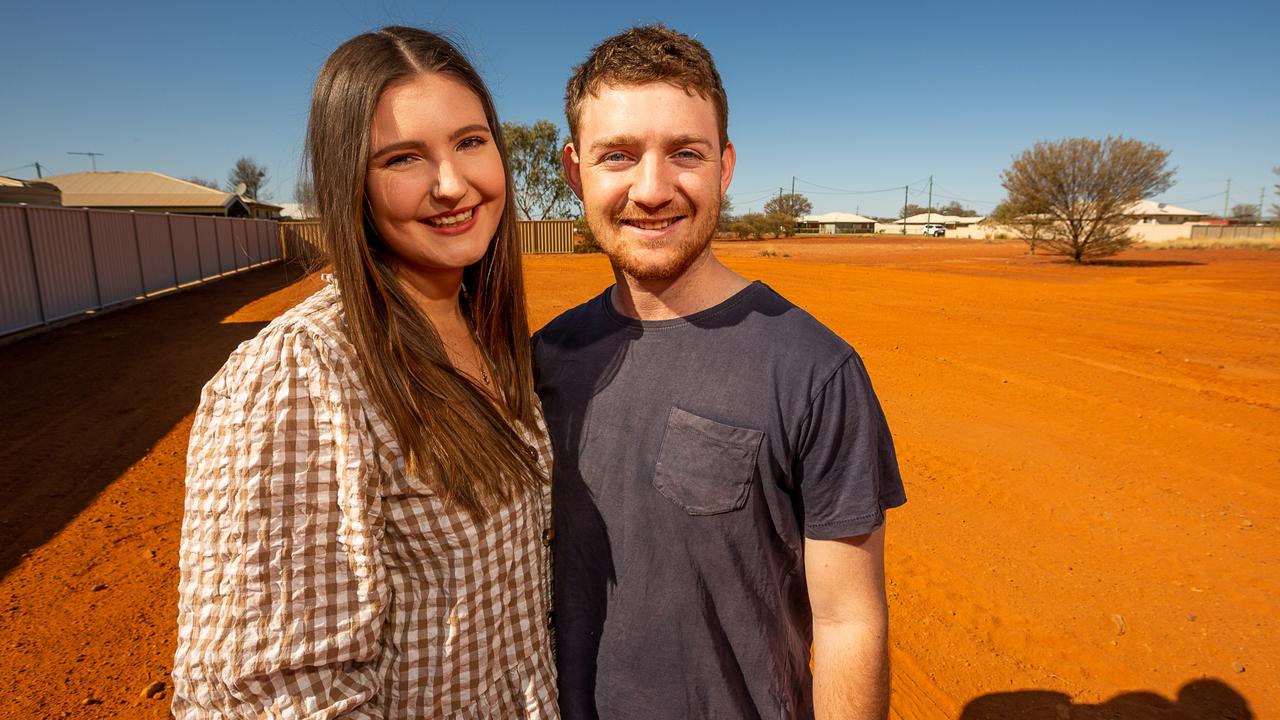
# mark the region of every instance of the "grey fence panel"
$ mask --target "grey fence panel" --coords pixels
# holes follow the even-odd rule
[[[250,263],[247,251],[247,244],[245,223],[240,222],[232,223],[233,239],[233,249],[235,260],[235,267],[239,269],[247,267]]]
[[[253,239],[249,246],[253,248],[253,264],[257,265],[266,261],[266,246],[261,237],[266,233],[266,225],[271,224],[270,220],[254,220],[248,227],[248,233]]]
[[[145,213],[135,213],[134,218],[136,223],[143,275],[145,294],[155,293],[176,287],[172,247],[170,242],[168,216]]]
[[[57,208],[28,208],[28,223],[40,288],[40,296],[46,322],[68,317],[100,306],[91,247],[85,217],[81,211]]]
[[[279,229],[281,224],[273,220],[267,228],[264,240],[266,249],[265,256],[267,260],[278,260],[282,257]]]
[[[1236,240],[1240,239],[1255,240],[1280,239],[1280,225],[1272,225],[1270,226],[1192,226],[1190,238],[1194,240]]]
[[[217,238],[219,262],[219,269],[222,274],[234,272],[236,268],[233,245],[234,241],[232,228],[234,223],[228,218],[220,218],[215,218],[215,227]]]
[[[24,207],[0,207],[0,334],[12,332],[41,324],[43,320],[41,309],[38,284],[30,245]]]
[[[218,253],[215,217],[194,217],[199,263],[202,279],[207,279],[219,276],[221,272]]]
[[[169,215],[170,234],[177,285],[181,285],[201,281],[202,275],[198,250],[194,216],[184,215]]]
[[[101,303],[103,307],[133,299],[145,293],[137,244],[135,239],[132,213],[104,211],[80,211],[87,214],[93,245],[93,254],[98,280]]]
[[[277,232],[276,227],[278,223],[274,221],[261,221],[259,229],[260,253],[260,257],[263,262],[268,262],[277,259],[278,254],[275,250],[279,243],[272,242],[277,238]]]

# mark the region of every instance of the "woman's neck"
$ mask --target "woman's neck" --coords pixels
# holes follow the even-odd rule
[[[459,300],[463,274],[461,270],[432,273],[423,273],[399,267],[396,272],[411,300],[433,325],[439,330],[465,322]]]

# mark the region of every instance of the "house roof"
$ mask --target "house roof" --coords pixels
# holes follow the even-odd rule
[[[851,213],[832,212],[819,215],[807,215],[799,218],[799,222],[818,223],[858,223],[863,224],[876,222],[873,219]]]
[[[225,208],[238,199],[246,204],[277,208],[274,204],[237,196],[233,193],[220,191],[151,171],[119,171],[115,172],[80,172],[48,177],[43,180],[61,188],[63,204],[67,206],[108,207],[184,207]]]
[[[953,216],[936,213],[923,213],[911,216],[906,218],[892,221],[897,224],[909,224],[907,225],[932,223],[939,224],[946,224],[950,223],[960,225],[967,225],[981,222],[985,216]]]
[[[1151,216],[1191,216],[1202,217],[1206,214],[1198,211],[1149,200],[1140,200],[1130,207],[1128,215]]]

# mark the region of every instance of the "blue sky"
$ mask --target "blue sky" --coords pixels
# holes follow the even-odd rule
[[[897,3],[731,3],[718,10],[693,1],[635,4],[575,3],[548,10],[549,3],[421,2],[187,3],[17,2],[6,3],[3,43],[8,68],[0,92],[0,174],[33,179],[37,160],[53,174],[90,169],[90,159],[67,151],[101,151],[100,170],[145,170],[224,181],[237,157],[248,155],[269,167],[268,195],[279,202],[292,200],[312,82],[327,53],[353,34],[395,22],[439,29],[462,43],[492,88],[502,119],[527,122],[548,118],[563,126],[561,103],[567,74],[601,38],[637,22],[661,21],[700,38],[714,54],[730,97],[730,135],[740,160],[731,191],[737,211],[758,210],[780,186],[807,194],[816,210],[894,216],[910,183],[910,201],[924,205],[928,176],[933,175],[935,206],[955,199],[984,212],[1004,196],[998,177],[1013,155],[1039,140],[1122,134],[1169,148],[1177,184],[1159,199],[1208,212],[1222,213],[1227,179],[1231,178],[1230,203],[1278,203],[1271,167],[1280,165],[1280,60],[1276,52],[1280,2],[1253,2]]]

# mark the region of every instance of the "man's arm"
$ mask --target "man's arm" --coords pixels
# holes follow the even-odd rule
[[[806,539],[804,550],[808,592],[813,616],[814,656],[813,673],[816,720],[883,720],[887,717],[889,701],[888,622],[884,575],[884,524],[867,535],[833,540]]]

